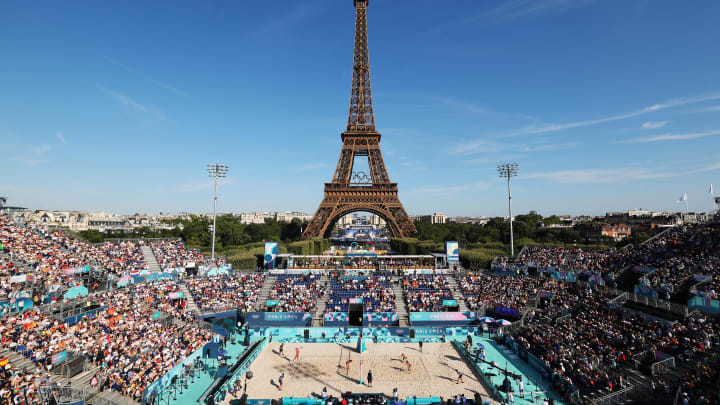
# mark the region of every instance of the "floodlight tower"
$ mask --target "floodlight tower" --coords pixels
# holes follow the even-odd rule
[[[218,179],[227,177],[228,167],[227,165],[222,165],[217,163],[215,164],[208,164],[207,169],[209,176],[214,178],[214,199],[213,216],[212,239],[212,246],[211,261],[214,261],[215,253],[216,218],[217,192]]]
[[[509,211],[510,231],[511,256],[514,257],[513,223],[512,209],[511,200],[511,178],[517,176],[519,165],[516,163],[506,163],[497,166],[499,177],[503,178],[507,178],[508,190],[508,201]]]

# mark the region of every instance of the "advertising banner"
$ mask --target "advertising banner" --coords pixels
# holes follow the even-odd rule
[[[23,312],[33,308],[34,305],[32,299],[28,298],[12,298],[12,299],[0,302],[0,311],[4,311],[5,307],[9,307],[9,311],[12,313]]]
[[[441,336],[445,334],[446,329],[441,327],[423,327],[419,328],[413,328],[416,337],[427,336]]]
[[[67,351],[63,350],[63,351],[52,355],[52,364],[56,364],[61,362],[65,360],[67,355]]]
[[[455,325],[462,326],[472,325],[477,323],[477,317],[475,312],[410,312],[410,322],[412,326],[437,326],[444,325],[451,326]]]
[[[493,311],[497,319],[498,318],[508,317],[511,318],[519,318],[520,314],[518,310],[510,308],[502,307],[494,307]]]
[[[705,297],[696,297],[691,298],[688,302],[688,307],[691,311],[696,309],[702,312],[714,315],[720,315],[720,301]]]
[[[446,241],[446,258],[448,263],[459,263],[459,245],[457,241]]]
[[[393,312],[380,312],[378,313],[367,313],[363,314],[363,326],[395,326],[399,325],[399,317],[397,313]],[[330,312],[324,314],[324,326],[348,326],[349,324],[348,312]]]
[[[271,270],[276,267],[276,263],[278,251],[278,242],[265,242],[264,263],[264,268]]]
[[[9,278],[8,281],[11,283],[22,283],[33,280],[31,279],[33,278],[29,275],[24,274],[20,275],[16,275]]]
[[[248,312],[246,316],[246,320],[250,325],[251,327],[264,326],[294,326],[298,327],[307,326],[311,326],[312,322],[312,313],[304,312],[299,312],[295,313],[291,312]]]

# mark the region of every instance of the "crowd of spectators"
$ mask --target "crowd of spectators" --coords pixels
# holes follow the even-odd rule
[[[707,276],[711,280],[700,285],[695,293],[712,298],[717,298],[720,294],[720,253],[720,223],[713,222],[701,224],[686,225],[670,228],[651,240],[623,251],[578,248],[527,246],[517,258],[499,257],[494,261],[494,267],[509,268],[516,266],[524,271],[528,268],[583,271],[605,273],[617,276],[621,270],[630,266],[638,266],[652,270],[646,278],[647,285],[660,294],[661,298],[670,299],[680,286],[695,275]],[[696,280],[690,280],[691,285]]]
[[[340,256],[336,257],[297,257],[293,258],[293,262],[290,268],[301,269],[333,269],[336,267],[336,263],[339,264],[343,262],[344,258],[345,257]]]
[[[532,277],[503,275],[488,273],[480,273],[472,275],[468,275],[458,281],[470,309],[474,311],[481,308],[502,307],[515,309],[519,311],[526,307],[537,295],[540,290],[552,292],[564,287],[565,283],[559,283],[554,280],[549,280]]]
[[[34,404],[41,403],[38,393],[38,383],[50,384],[52,381],[48,375],[44,375],[38,370],[32,372],[25,369],[21,369],[11,362],[6,362],[8,364],[0,365],[0,404]]]
[[[10,298],[13,292],[19,291],[19,287],[18,284],[11,281],[11,277],[12,277],[18,274],[18,269],[10,259],[0,256],[0,302]]]
[[[312,274],[306,275],[279,274],[270,293],[269,300],[273,300],[278,301],[274,307],[274,311],[279,312],[312,312],[316,309],[317,299],[325,295],[325,287],[318,284],[320,276]]]
[[[32,310],[7,318],[0,326],[0,337],[4,345],[27,356],[41,369],[52,369],[51,359],[53,354],[65,351],[85,356],[95,365],[100,367],[100,375],[108,387],[138,401],[144,389],[205,343],[212,337],[212,333],[191,324],[161,324],[151,318],[156,309],[149,305],[148,299],[153,293],[146,290],[136,290],[131,294],[121,291],[104,292],[92,297],[98,304],[108,308],[85,317],[73,325],[49,318],[44,313]]]
[[[204,257],[201,252],[191,249],[187,249],[184,243],[178,240],[164,240],[162,241],[155,241],[151,242],[151,246],[155,255],[157,262],[163,270],[180,268],[184,269],[187,263],[196,263],[198,266],[204,262]]]
[[[606,302],[612,297],[608,291],[596,291],[580,288],[570,287],[557,293],[546,308],[533,310],[526,319],[524,326],[516,337],[518,343],[527,349],[568,382],[586,393],[602,388],[616,389],[623,379],[622,365],[632,360],[638,360],[637,355],[644,352],[657,350],[672,356],[692,358],[698,353],[709,349],[717,335],[719,324],[705,317],[691,317],[675,324],[652,321],[632,313],[611,308]]]
[[[392,285],[392,276],[381,273],[365,277],[342,277],[334,276],[331,280],[331,289],[329,293],[326,309],[326,312],[347,312],[349,307],[349,300],[352,298],[362,298],[365,312],[395,312],[395,297]]]
[[[85,266],[115,274],[122,274],[147,268],[140,249],[143,242],[139,241],[108,242],[100,245],[92,245],[79,240],[66,233],[59,231],[51,231],[39,228],[28,228],[16,225],[0,213],[0,243],[12,262],[28,268],[34,281],[42,282],[48,285],[58,284],[69,285],[73,283],[72,274],[67,274],[69,269]]]
[[[198,307],[202,309],[212,309],[216,310],[237,309],[244,311],[253,311],[265,280],[265,274],[239,274],[239,275],[204,278],[187,279],[185,283],[193,298]]]
[[[449,282],[446,276],[440,275],[432,275],[420,274],[418,275],[405,275],[402,280],[408,311],[413,312],[437,312],[443,310],[443,300],[453,300],[453,295],[449,287]]]

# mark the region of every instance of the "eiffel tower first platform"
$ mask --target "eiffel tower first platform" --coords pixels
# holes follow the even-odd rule
[[[353,72],[351,94],[347,130],[341,134],[343,144],[332,182],[325,183],[324,198],[303,235],[304,238],[310,238],[328,236],[337,220],[348,213],[359,211],[371,212],[384,218],[394,237],[409,237],[417,232],[398,197],[397,183],[391,183],[385,166],[380,147],[381,134],[375,129],[370,82],[366,16],[368,0],[354,0],[356,12]],[[367,158],[368,172],[352,170],[357,157]]]

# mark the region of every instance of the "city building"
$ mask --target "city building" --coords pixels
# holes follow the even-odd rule
[[[411,222],[424,222],[434,224],[443,224],[447,222],[447,218],[444,213],[438,212],[429,215],[420,215],[410,216]]]

